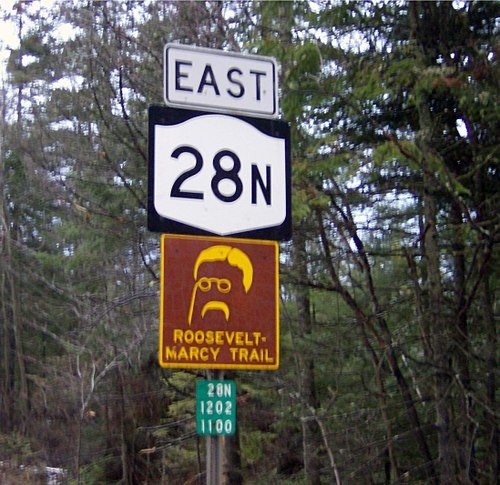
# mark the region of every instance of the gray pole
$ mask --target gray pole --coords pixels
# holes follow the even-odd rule
[[[208,435],[206,443],[206,474],[207,478],[206,485],[222,485],[222,436],[218,435]],[[215,379],[218,380],[223,380],[224,376],[224,370],[207,370],[207,380]]]

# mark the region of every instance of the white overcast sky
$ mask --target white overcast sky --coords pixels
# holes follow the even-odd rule
[[[7,22],[3,20],[0,20],[0,79],[4,79],[5,67],[9,54],[9,47],[13,48],[17,47],[17,43],[16,26],[14,22]],[[5,12],[12,12],[15,0],[0,0],[1,17],[3,18]]]
[[[17,23],[15,17],[9,21],[2,20],[6,13],[12,14],[14,5],[20,0],[0,0],[0,85],[3,84],[6,74],[6,65],[10,52],[9,48],[17,48],[18,44]],[[54,4],[54,0],[35,0],[27,4],[23,1],[25,8],[28,4],[32,10],[42,7],[50,7]],[[71,36],[71,28],[67,29],[63,25],[58,32],[63,38]],[[457,128],[462,136],[466,136],[466,130],[462,120],[457,120]],[[464,3],[462,0],[453,0],[453,4],[455,8],[462,8]]]
[[[11,15],[12,19],[8,21],[0,20],[0,81],[4,79],[7,61],[10,53],[10,49],[18,47],[18,26],[15,14],[14,6],[20,0],[0,0],[0,19],[4,18],[6,13]],[[23,2],[23,8],[31,12],[35,12],[42,7],[49,8],[55,4],[55,0],[33,0],[29,2]],[[58,28],[57,33],[62,39],[72,36],[72,28],[68,25],[63,25]],[[25,32],[30,26],[25,15],[23,28]]]

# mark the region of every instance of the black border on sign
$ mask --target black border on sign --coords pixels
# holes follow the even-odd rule
[[[167,107],[160,105],[151,105],[148,109],[148,123],[149,127],[148,140],[148,198],[147,205],[148,211],[147,224],[148,230],[155,232],[186,235],[209,236],[221,237],[221,235],[172,220],[159,215],[154,206],[154,167],[155,125],[175,125],[196,117],[209,114],[221,114],[216,112],[191,110]],[[291,162],[290,129],[289,124],[283,121],[270,119],[249,117],[240,115],[222,115],[237,118],[250,124],[266,135],[285,139],[285,178],[286,214],[285,219],[280,225],[254,230],[228,234],[223,237],[245,238],[282,241],[289,240],[292,232],[291,211]]]

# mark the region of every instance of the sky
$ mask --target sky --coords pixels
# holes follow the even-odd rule
[[[11,20],[7,21],[4,20],[5,15],[13,12],[14,5],[17,0],[0,0],[0,85],[5,78],[7,62],[9,58],[10,50],[8,49],[15,49],[19,44],[17,37],[17,27],[15,21]]]
[[[5,73],[5,68],[9,53],[8,47],[15,48],[18,44],[15,23],[8,21],[0,20],[0,80],[4,79]],[[4,17],[5,12],[12,12],[15,0],[0,0],[0,18]]]
[[[20,0],[0,0],[0,81],[5,79],[6,71],[6,64],[10,53],[10,49],[17,48],[19,44],[18,39],[18,27],[16,17],[6,21],[2,19],[8,14],[15,14],[14,5],[20,1]],[[33,0],[29,2],[21,0],[26,10],[28,8],[32,11],[41,8],[39,7],[50,8],[55,4],[55,0]],[[71,26],[67,25],[63,25],[58,28],[57,33],[63,39],[72,36],[72,31]],[[25,32],[29,26],[25,15],[24,20],[24,28]]]
[[[10,49],[18,47],[18,39],[16,19],[6,21],[2,19],[7,15],[5,14],[13,14],[14,5],[21,0],[0,0],[0,87],[6,78],[6,67],[8,59],[10,53]],[[49,7],[53,5],[55,0],[35,0],[29,2],[30,8]],[[466,136],[466,129],[462,120],[458,120],[457,127],[462,136]],[[58,32],[62,37],[71,36],[71,30],[65,29],[64,26]],[[453,3],[456,8],[461,8],[464,2],[459,0],[454,0]],[[23,2],[25,6],[28,4]]]

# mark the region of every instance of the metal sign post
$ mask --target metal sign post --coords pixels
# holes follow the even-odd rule
[[[207,485],[220,485],[222,482],[223,461],[222,444],[222,435],[213,435],[207,435],[206,448],[207,459],[206,460],[206,467]],[[207,370],[207,380],[223,380],[224,376],[224,370]]]
[[[273,58],[168,43],[164,50],[164,99],[167,106],[149,106],[148,230],[162,233],[159,362],[162,367],[206,369],[206,381],[197,386],[197,433],[206,436],[206,484],[219,485],[223,482],[223,436],[235,433],[236,394],[234,381],[223,381],[224,369],[275,370],[279,365],[279,277],[277,241],[291,239],[291,145],[289,124],[279,119],[278,65]],[[198,391],[205,393],[202,401],[198,401]]]

